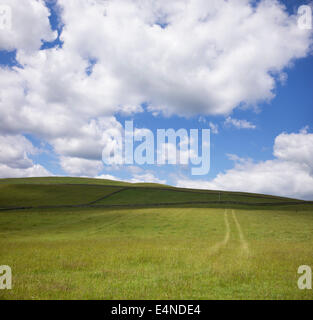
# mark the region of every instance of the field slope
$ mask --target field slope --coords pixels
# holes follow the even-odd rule
[[[136,184],[96,179],[50,177],[52,178],[0,179],[0,265],[11,265],[13,276],[13,290],[0,290],[0,299],[246,299],[313,299],[313,291],[299,290],[297,286],[298,267],[303,264],[313,266],[313,203],[294,199],[255,194],[184,189],[154,184]]]

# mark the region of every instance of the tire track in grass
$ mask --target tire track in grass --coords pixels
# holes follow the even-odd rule
[[[213,254],[217,253],[221,248],[226,246],[230,238],[230,226],[228,218],[227,209],[225,209],[224,214],[224,223],[225,221],[226,232],[223,241],[219,242],[212,247],[210,251],[211,251],[212,255]]]
[[[242,229],[236,215],[235,210],[232,210],[232,215],[237,228],[241,245],[241,248],[243,252],[247,255],[249,255],[249,249],[248,242],[246,240],[242,231]]]

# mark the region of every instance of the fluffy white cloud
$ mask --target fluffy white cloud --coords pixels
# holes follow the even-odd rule
[[[123,179],[121,179],[109,174],[104,174],[94,177],[97,179],[102,179],[116,181],[123,181]]]
[[[130,182],[135,183],[152,183],[165,184],[166,182],[166,180],[163,180],[156,177],[155,176],[153,173],[147,172],[148,173],[140,174],[134,174],[132,178],[131,177]]]
[[[19,135],[14,136],[8,135],[2,136],[1,134],[0,139],[0,178],[20,177],[43,176],[53,175],[40,165],[32,163],[34,162],[28,157],[39,152],[32,144],[32,143],[23,136]]]
[[[61,38],[64,43],[62,47],[38,51],[43,40],[50,41],[56,37],[49,24],[49,11],[42,0],[6,0],[2,2],[12,7],[12,30],[1,34],[0,49],[12,50],[17,48],[17,59],[22,68],[0,68],[0,133],[20,134],[29,133],[42,138],[52,145],[61,159],[61,166],[70,174],[94,174],[101,167],[98,162],[103,145],[109,142],[99,131],[110,126],[115,129],[120,124],[112,117],[117,113],[131,114],[142,111],[142,103],[147,101],[149,110],[154,113],[186,115],[195,114],[228,114],[240,104],[252,105],[260,101],[272,99],[276,81],[284,77],[283,73],[292,60],[307,56],[311,43],[311,31],[298,28],[295,16],[290,16],[278,1],[261,0],[257,6],[252,6],[249,0],[220,1],[192,0],[155,1],[127,0],[112,1],[96,0],[58,0],[64,26]]]
[[[7,135],[5,136],[0,136],[0,163],[8,165],[13,168],[28,168],[32,165],[32,161],[28,158],[28,154],[33,154],[37,152],[36,147],[35,149],[31,142],[24,137],[20,135],[16,136],[11,136]]]
[[[290,134],[284,133],[280,134],[275,140],[274,151],[274,155],[278,158],[285,161],[291,161],[297,163],[301,165],[305,165],[313,171],[313,134],[308,133],[308,128],[305,128],[299,132],[301,133],[294,133]]]
[[[237,119],[229,117],[228,116],[224,122],[224,125],[227,126],[233,126],[238,129],[255,129],[256,127],[255,125],[244,119],[242,120]]]
[[[177,186],[194,188],[209,189],[252,192],[285,196],[313,200],[313,164],[312,160],[313,140],[313,134],[302,131],[303,132],[290,134],[284,133],[275,138],[274,151],[276,159],[254,163],[252,160],[245,160],[238,157],[231,157],[235,161],[235,167],[223,173],[218,174],[212,181],[205,181],[185,179],[178,179]]]
[[[109,174],[105,174],[97,176],[96,178],[101,179],[106,179],[116,181],[121,181],[133,183],[152,183],[165,184],[167,180],[163,180],[156,177],[155,176],[154,174],[150,172],[146,172],[146,173],[139,174],[135,174],[129,179],[118,178],[118,177]]]
[[[310,43],[310,32],[298,28],[295,16],[289,16],[278,1],[262,1],[255,7],[247,0],[224,1],[216,0],[149,1],[129,0],[114,1],[88,0],[59,0],[63,10],[64,31],[62,35],[65,50],[79,53],[83,58],[96,57],[98,62],[93,70],[102,74],[107,73],[115,85],[112,91],[122,102],[127,94],[128,98],[136,96],[150,103],[150,110],[168,114],[177,113],[181,115],[198,113],[215,114],[227,114],[240,103],[253,104],[259,101],[272,98],[275,85],[275,74],[279,78],[282,71],[293,59],[305,56],[308,52]]]
[[[1,90],[7,92],[4,104],[10,108],[0,108],[3,129],[20,130],[39,134],[64,136],[92,118],[110,116],[118,112],[132,113],[141,111],[141,103],[148,102],[150,111],[183,115],[195,113],[212,114],[227,114],[239,104],[252,104],[272,97],[276,76],[293,60],[307,55],[311,41],[309,31],[298,29],[296,18],[287,14],[277,1],[261,1],[257,7],[253,7],[248,0],[224,1],[148,1],[144,2],[127,0],[113,1],[91,0],[59,0],[64,27],[61,38],[65,42],[62,48],[46,50],[30,54],[19,50],[17,58],[23,69],[17,68],[13,71],[1,70],[0,78],[11,80]],[[38,10],[36,6],[42,7],[42,1],[29,1],[36,4],[27,11],[38,15],[24,22],[23,30],[12,28],[27,44],[47,37],[45,29],[36,26],[39,36],[28,31],[30,27],[39,23],[48,24],[46,8]],[[86,73],[91,59],[96,62],[91,73]],[[31,39],[23,36],[25,31]],[[40,15],[44,10],[45,18]],[[25,47],[14,45],[18,49]]]
[[[43,0],[29,0],[25,1],[15,0],[1,0],[1,5],[5,5],[9,7],[11,12],[11,28],[1,31],[0,42],[0,50],[6,50],[11,51],[16,49],[20,50],[24,50],[29,53],[36,50],[40,49],[43,40],[48,41],[52,41],[57,37],[57,33],[52,31],[50,26],[49,19],[50,13]]]
[[[89,160],[81,158],[73,157],[66,157],[62,156],[60,159],[60,164],[63,170],[67,173],[74,176],[86,176],[91,177],[95,176],[103,169],[103,165],[102,161],[93,160]]]
[[[97,120],[93,119],[90,122],[83,125],[77,131],[77,135],[73,136],[69,136],[59,137],[51,140],[56,152],[65,156],[70,157],[75,157],[87,159],[92,160],[101,160],[102,156],[102,151],[104,147],[109,145],[110,132],[114,129],[116,132],[121,134],[122,128],[121,124],[113,117],[109,117],[105,118],[98,118]]]
[[[30,167],[24,169],[18,168],[13,168],[9,166],[0,163],[0,178],[15,178],[34,177],[38,177],[53,176],[53,174],[51,173],[42,166],[38,164],[35,164]]]

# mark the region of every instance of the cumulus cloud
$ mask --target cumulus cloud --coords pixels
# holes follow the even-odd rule
[[[278,159],[286,161],[291,161],[298,164],[305,165],[313,171],[313,134],[308,133],[308,128],[305,128],[299,132],[301,133],[290,133],[292,134],[284,133],[280,134],[275,140],[274,150],[274,154]]]
[[[135,183],[154,183],[165,184],[166,182],[166,180],[163,180],[156,177],[155,176],[153,173],[147,172],[148,173],[140,174],[134,174],[132,178],[131,177],[130,182]]]
[[[235,119],[236,118],[227,117],[225,121],[224,120],[224,125],[227,126],[232,126],[238,129],[255,129],[256,127],[255,125],[244,119],[243,120]]]
[[[313,140],[313,133],[303,132],[290,134],[284,133],[276,137],[274,147],[274,155],[277,157],[273,160],[254,162],[250,159],[246,160],[236,156],[232,155],[231,159],[235,161],[235,165],[233,169],[228,170],[224,173],[220,173],[212,181],[204,181],[179,178],[177,182],[177,186],[205,189],[210,189],[234,191],[240,191],[270,194],[313,200],[313,164],[312,160]]]
[[[80,127],[81,123],[100,116],[111,116],[117,112],[133,113],[142,111],[141,103],[148,102],[150,111],[182,115],[195,114],[227,114],[240,104],[253,104],[273,97],[276,76],[293,60],[307,55],[311,43],[310,32],[298,28],[296,18],[287,14],[282,5],[275,1],[262,1],[254,8],[248,0],[225,1],[146,1],[144,5],[141,1],[59,0],[64,26],[61,38],[64,43],[63,48],[55,48],[29,54],[18,49],[17,59],[23,67],[11,71],[1,70],[1,79],[9,78],[11,83],[4,86],[3,91],[9,90],[5,102],[11,108],[0,108],[4,113],[3,126],[11,130],[21,130],[52,135],[64,135],[74,129],[75,124]],[[19,29],[11,29],[23,38],[24,31],[37,43],[38,37],[27,30],[38,22],[48,25],[48,10],[31,8],[26,12],[45,12],[45,16],[32,17],[31,21],[24,21],[23,32]],[[20,112],[19,128],[10,121],[17,108]],[[36,26],[42,40],[47,32]],[[95,61],[91,73],[87,72],[91,60]],[[29,1],[41,7],[43,2]],[[16,49],[24,48],[15,44]]]
[[[149,111],[156,114],[188,116],[196,114],[211,115],[226,115],[239,105],[250,105],[273,98],[276,82],[284,78],[285,70],[293,60],[304,57],[309,53],[312,42],[311,31],[298,29],[296,16],[290,16],[278,1],[261,0],[254,7],[249,0],[222,1],[188,0],[158,1],[122,0],[118,1],[88,0],[58,0],[64,28],[60,37],[63,43],[62,47],[39,50],[43,41],[53,41],[57,36],[49,24],[49,11],[42,0],[4,0],[12,9],[12,30],[1,34],[0,49],[17,50],[16,58],[20,66],[11,68],[0,68],[0,133],[13,135],[26,133],[35,135],[50,143],[59,156],[62,168],[70,174],[94,174],[101,167],[98,161],[103,144],[108,143],[99,131],[108,126],[115,128],[120,126],[114,117],[117,113],[130,114],[142,112],[142,104],[147,103]],[[91,163],[96,164],[93,170]]]
[[[95,66],[103,77],[106,72],[116,84],[113,91],[122,101],[126,95],[141,99],[150,103],[149,110],[170,115],[174,113],[185,115],[197,113],[210,114],[226,114],[242,103],[253,104],[259,101],[273,98],[276,79],[292,60],[307,55],[310,43],[310,32],[299,29],[295,16],[289,16],[282,5],[277,1],[261,1],[254,7],[249,0],[223,1],[186,0],[180,1],[143,1],[135,0],[111,1],[59,0],[63,10],[64,31],[62,35],[65,50],[78,53],[83,57],[96,57],[98,62]],[[110,67],[104,68],[106,61],[110,61]]]
[[[70,135],[62,137],[58,137],[51,140],[56,152],[65,156],[70,157],[75,157],[87,159],[92,160],[101,160],[102,156],[102,151],[104,147],[109,145],[109,140],[111,136],[110,132],[114,129],[117,133],[121,134],[122,128],[121,124],[113,117],[109,117],[105,118],[92,119],[90,122],[83,125],[77,131],[77,135],[73,136]]]
[[[146,172],[146,173],[132,175],[132,177],[128,179],[119,178],[115,176],[109,174],[105,174],[97,176],[96,178],[101,179],[106,179],[116,181],[121,181],[133,183],[152,183],[165,184],[166,182],[166,180],[164,180],[157,178],[154,174],[150,172]]]
[[[9,7],[11,12],[11,28],[4,31],[6,32],[1,32],[0,43],[0,50],[5,50],[9,51],[18,50],[24,50],[29,53],[40,49],[43,40],[46,41],[52,41],[57,37],[57,33],[52,31],[50,26],[49,19],[50,13],[43,0],[29,0],[25,1],[15,0],[1,0],[1,5],[5,5]]]
[[[109,180],[116,181],[123,181],[123,179],[121,179],[109,174],[104,174],[97,176],[94,178],[99,179]]]
[[[103,169],[103,165],[102,161],[93,160],[89,160],[81,158],[73,157],[68,157],[62,156],[60,159],[60,164],[63,170],[67,173],[74,176],[82,176],[91,177],[95,176]]]
[[[42,166],[38,164],[35,164],[30,167],[24,169],[18,168],[13,168],[7,165],[1,164],[0,162],[0,178],[15,178],[34,177],[38,177],[53,176],[53,174],[51,173]]]
[[[32,166],[32,161],[28,157],[29,154],[33,154],[37,152],[36,148],[32,144],[32,143],[23,136],[20,135],[16,136],[5,135],[7,136],[0,136],[0,163],[8,165],[13,168],[27,168]]]
[[[34,155],[40,151],[32,145],[32,143],[23,136],[19,135],[14,136],[8,135],[0,135],[0,178],[20,177],[43,176],[53,175],[40,165],[34,163],[29,157],[29,155]]]

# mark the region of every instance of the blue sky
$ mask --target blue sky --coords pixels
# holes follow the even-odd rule
[[[25,4],[27,19],[19,16],[18,1],[6,1],[11,8],[13,21],[11,30],[0,30],[0,76],[2,97],[0,130],[1,137],[0,176],[7,177],[42,175],[89,176],[133,181],[160,182],[178,186],[259,192],[313,200],[313,138],[313,75],[312,30],[299,30],[296,21],[297,8],[309,1],[292,1],[276,2],[239,0],[233,4],[229,3],[205,5],[200,1],[185,1],[189,11],[160,2],[139,10],[131,1],[124,8],[109,1],[105,5],[100,1],[93,7],[89,1],[49,1]],[[175,165],[158,166],[154,165],[109,167],[102,164],[100,154],[107,141],[101,134],[106,130],[122,130],[126,120],[133,120],[136,128],[147,128],[156,133],[157,129],[208,129],[214,126],[217,130],[211,130],[211,168],[208,175],[196,177],[190,174],[190,167]],[[203,18],[202,14],[207,11],[210,18]],[[240,14],[249,9],[251,14]]]

